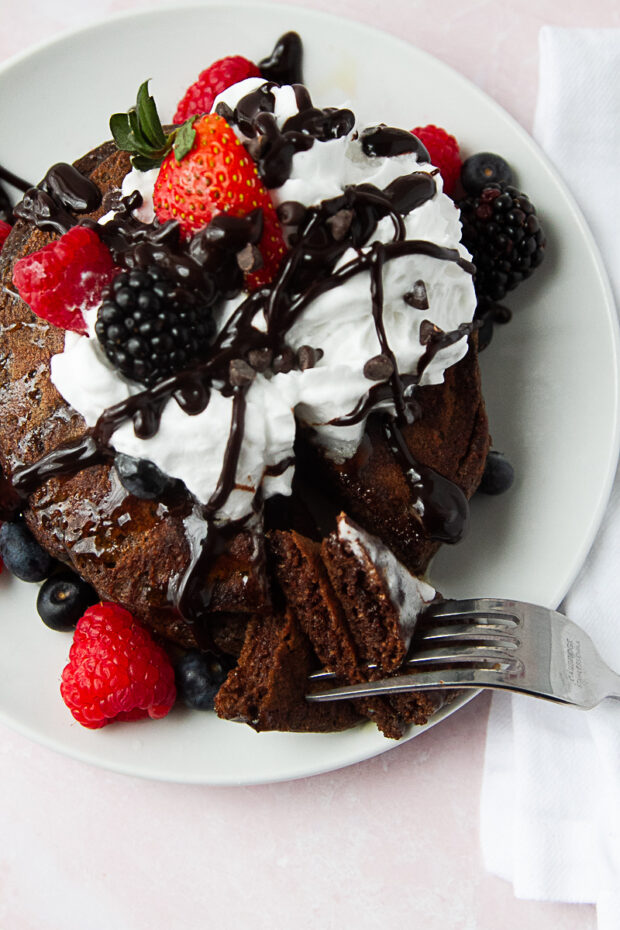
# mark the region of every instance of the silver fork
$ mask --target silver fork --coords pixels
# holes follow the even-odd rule
[[[410,653],[403,666],[412,671],[365,683],[339,686],[306,695],[309,701],[329,701],[439,689],[474,689],[487,688],[513,691],[587,709],[594,707],[606,697],[620,698],[620,678],[600,657],[591,639],[580,627],[558,612],[539,606],[513,600],[482,598],[467,600],[446,600],[433,603],[420,618]],[[323,670],[309,677],[313,682],[332,681],[334,674]]]

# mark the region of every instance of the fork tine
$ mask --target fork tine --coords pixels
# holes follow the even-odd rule
[[[417,649],[419,643],[444,640],[467,641],[495,640],[516,646],[521,642],[518,637],[510,628],[489,624],[467,623],[455,623],[445,625],[431,626],[416,633],[413,641],[412,648]]]
[[[458,643],[452,646],[447,645],[442,648],[425,648],[421,651],[417,651],[404,662],[403,666],[412,667],[443,663],[485,663],[490,661],[494,663],[515,666],[519,663],[512,654],[499,646],[460,646]],[[309,680],[316,682],[329,682],[338,676],[332,671],[323,669],[313,672],[308,676]],[[365,667],[370,671],[377,667],[371,664]],[[510,647],[513,643],[506,643],[505,647]]]
[[[471,642],[486,642],[486,647],[489,651],[487,658],[495,657],[497,661],[508,661],[512,658],[509,653],[499,651],[502,646],[504,650],[515,650],[520,644],[520,640],[509,628],[490,624],[465,623],[461,624],[454,623],[443,626],[428,625],[428,628],[416,633],[412,646],[413,651],[403,664],[409,666],[435,661],[446,662],[470,662],[485,658],[481,652],[482,646],[464,646]],[[323,669],[309,674],[309,679],[315,681],[329,681],[336,677],[334,672]],[[441,643],[444,647],[443,651],[431,649],[433,643]],[[368,665],[369,671],[377,667],[374,665]]]
[[[522,664],[519,660],[515,658],[514,653],[500,646],[464,646],[448,644],[442,647],[425,649],[421,651],[417,651],[404,662],[405,666],[412,667],[443,663],[459,663],[480,664],[490,662],[497,664],[509,665],[515,667]]]
[[[486,618],[501,625],[514,626],[520,624],[520,617],[517,609],[508,609],[510,602],[489,598],[463,600],[450,599],[434,602],[428,606],[420,619],[428,618],[434,620],[456,618],[462,621],[465,616],[483,624]]]

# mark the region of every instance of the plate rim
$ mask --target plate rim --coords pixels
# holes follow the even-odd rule
[[[620,447],[620,380],[619,376],[620,334],[614,296],[602,255],[582,211],[557,168],[524,127],[490,95],[451,65],[397,35],[356,20],[323,11],[285,4],[232,0],[229,4],[218,0],[204,0],[204,2],[168,3],[152,8],[120,11],[78,27],[64,29],[50,38],[41,40],[0,63],[0,83],[7,72],[57,45],[79,41],[80,36],[120,22],[145,20],[172,14],[182,16],[184,11],[211,13],[216,8],[283,14],[289,13],[292,18],[331,23],[340,28],[350,27],[398,46],[407,54],[413,53],[462,84],[516,132],[522,141],[553,176],[571,210],[583,244],[587,245],[602,290],[607,320],[611,332],[614,367],[613,430],[610,438],[604,481],[600,483],[597,505],[592,512],[588,528],[562,580],[558,581],[555,594],[545,606],[556,607],[567,593],[582,567],[598,531],[611,493]],[[63,745],[55,738],[13,718],[0,705],[0,720],[9,727],[44,747],[80,761],[120,774],[164,782],[221,786],[239,786],[277,783],[335,771],[366,760],[393,749],[439,724],[481,693],[477,691],[462,695],[436,713],[426,725],[413,728],[399,741],[385,740],[385,744],[370,744],[352,759],[336,764],[328,762],[295,773],[261,777],[219,778],[212,775],[181,778],[172,773],[145,771],[135,767],[131,759],[126,762],[101,759],[95,754],[76,747]]]

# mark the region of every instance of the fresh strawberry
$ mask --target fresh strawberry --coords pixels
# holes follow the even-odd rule
[[[103,288],[118,271],[111,254],[94,230],[81,226],[75,226],[58,239],[38,251],[26,256],[15,263],[13,281],[20,295],[36,314],[56,326],[83,334],[87,332],[84,311],[94,308],[100,301]]]
[[[97,729],[116,720],[135,720],[148,717],[155,719],[166,716],[175,702],[176,692],[173,668],[164,650],[153,641],[149,632],[137,623],[129,611],[113,603],[101,603],[87,609],[77,625],[69,656],[69,662],[63,671],[60,689],[64,701],[76,720],[86,728]]]
[[[216,96],[232,85],[248,78],[260,76],[260,71],[254,63],[241,56],[229,56],[216,61],[200,73],[199,77],[188,89],[178,105],[173,122],[178,125],[186,121],[189,117],[211,112]]]
[[[9,223],[0,220],[0,251],[1,251],[8,236],[12,229],[11,225]]]
[[[226,213],[236,217],[244,216],[257,208],[262,209],[264,228],[258,247],[262,257],[262,268],[248,275],[248,286],[252,288],[266,283],[272,279],[286,250],[272,200],[258,175],[255,163],[247,153],[226,121],[216,114],[207,114],[194,122],[195,138],[191,151],[178,162],[174,151],[164,159],[154,189],[154,203],[156,215],[160,221],[177,220],[185,234],[190,236],[206,225],[217,214]]]
[[[461,165],[461,158],[458,143],[455,137],[449,134],[446,130],[431,124],[424,127],[418,127],[412,130],[412,134],[419,138],[429,153],[432,164],[439,168],[443,181],[444,192],[450,196],[453,192],[460,177]]]

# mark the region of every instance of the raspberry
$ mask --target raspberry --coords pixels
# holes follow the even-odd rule
[[[242,56],[229,56],[215,62],[209,67],[201,72],[196,82],[189,87],[178,105],[174,120],[174,124],[180,124],[186,121],[191,116],[210,112],[217,95],[234,84],[251,77],[260,77],[260,71],[256,65]]]
[[[443,179],[444,193],[451,195],[460,177],[461,161],[458,143],[455,137],[449,134],[443,129],[432,124],[425,127],[418,127],[412,130],[412,134],[419,138],[429,152],[431,163],[439,169]]]
[[[1,220],[0,221],[0,252],[2,249],[5,241],[12,229],[10,224]]]
[[[17,261],[14,270],[13,281],[20,295],[30,306],[34,313],[58,327],[85,334],[87,330],[83,312],[93,308],[99,303],[104,285],[108,283],[117,271],[111,253],[92,229],[81,226],[74,226],[59,239],[39,250]]]
[[[69,662],[63,671],[60,689],[64,701],[74,717],[84,728],[97,729],[116,720],[135,720],[149,717],[157,719],[165,716],[173,706],[176,696],[173,668],[164,650],[155,644],[147,630],[140,626],[126,609],[111,603],[100,603],[88,609],[78,622],[69,656]]]

